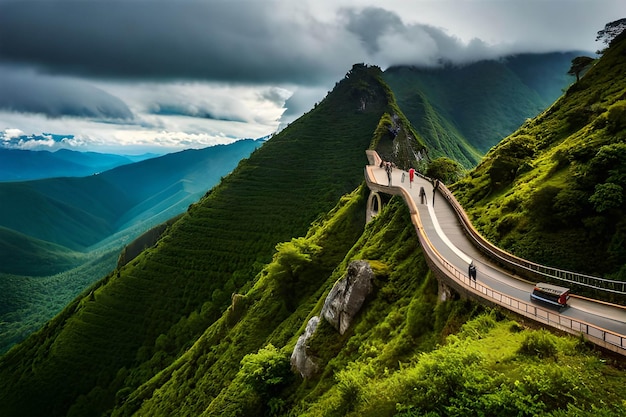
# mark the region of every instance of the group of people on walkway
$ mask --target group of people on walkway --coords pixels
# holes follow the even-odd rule
[[[387,175],[388,181],[388,186],[392,186],[392,173],[393,169],[398,167],[394,163],[389,161],[381,160],[379,167],[385,169]],[[411,167],[408,171],[409,177],[409,186],[411,189],[415,178],[416,173],[415,169]],[[402,175],[401,182],[404,183],[405,179],[406,172],[403,172]]]
[[[379,167],[385,169],[388,180],[388,186],[392,186],[392,175],[393,169],[398,167],[393,162],[381,160]],[[470,280],[476,282],[476,275],[477,271],[473,259],[468,266],[468,276]],[[433,198],[432,203],[434,207],[436,193],[440,186],[440,181],[435,178],[432,183],[433,185]],[[416,170],[412,167],[408,170],[409,182],[409,188],[411,188],[416,175]],[[427,204],[427,200],[426,191],[422,185],[419,192],[420,202],[422,204]],[[404,183],[406,174],[406,172],[402,172],[401,182]]]
[[[388,181],[388,186],[392,186],[392,175],[393,169],[398,167],[394,163],[389,161],[381,160],[379,167],[385,169],[387,175]],[[416,170],[412,167],[408,170],[409,182],[409,188],[411,188],[416,176]],[[433,201],[432,203],[434,207],[436,191],[439,187],[439,180],[434,178],[433,183]],[[421,204],[427,204],[426,191],[425,193],[424,187],[420,187],[420,196]],[[401,181],[404,184],[406,172],[403,171]]]

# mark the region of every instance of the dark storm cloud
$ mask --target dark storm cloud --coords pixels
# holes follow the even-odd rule
[[[0,2],[0,59],[36,65],[54,71],[102,77],[135,78],[186,78],[249,82],[282,82],[313,83],[325,78],[337,76],[337,67],[344,73],[354,59],[347,53],[350,49],[335,41],[333,32],[314,19],[290,19],[280,14],[279,3],[274,8],[272,2],[250,1],[229,2],[225,1],[202,2],[180,1],[26,1]]]
[[[380,51],[379,39],[384,35],[390,32],[405,32],[405,27],[402,21],[398,15],[390,11],[378,8],[369,7],[362,10],[350,9],[343,9],[340,13],[346,21],[346,29],[356,35],[362,41],[365,48],[368,52],[374,54]]]
[[[123,101],[114,96],[84,82],[72,79],[39,75],[22,68],[0,67],[0,110],[5,110],[22,113],[40,113],[50,117],[70,116],[103,119],[118,119],[129,120],[133,118],[133,114]]]
[[[459,38],[449,35],[441,28],[423,24],[405,24],[398,14],[378,7],[369,7],[362,9],[342,9],[340,15],[347,30],[359,38],[365,50],[382,65],[423,65],[430,66],[448,62],[460,64],[467,63],[483,59],[493,58],[505,52],[501,49],[490,47],[479,39],[474,39],[467,43],[462,42]]]

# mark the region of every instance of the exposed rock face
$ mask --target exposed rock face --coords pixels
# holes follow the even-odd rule
[[[368,261],[354,261],[350,264],[346,275],[336,283],[326,298],[321,314],[330,324],[342,334],[348,329],[356,315],[362,306],[366,298],[372,291],[374,274]]]
[[[318,371],[319,367],[307,353],[307,343],[309,339],[314,333],[319,323],[319,316],[314,316],[308,322],[304,333],[299,337],[290,359],[291,366],[299,371],[303,378],[310,378]]]
[[[453,291],[452,289],[440,280],[438,280],[438,295],[439,301],[444,302],[448,300],[450,300],[454,298]]]

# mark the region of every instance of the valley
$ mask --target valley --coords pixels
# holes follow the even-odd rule
[[[122,248],[144,232],[182,213],[225,175],[232,171],[240,160],[246,157],[263,143],[258,140],[243,140],[232,144],[197,150],[191,150],[127,164],[102,173],[81,177],[50,178],[23,182],[0,182],[0,291],[4,294],[0,320],[0,351],[4,351],[38,328],[78,295],[115,268]]]

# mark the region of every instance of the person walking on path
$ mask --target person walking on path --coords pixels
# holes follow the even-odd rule
[[[436,190],[438,189],[439,185],[439,180],[437,179],[435,179],[433,185],[433,206],[434,208],[435,198]]]
[[[468,274],[469,278],[475,282],[476,282],[476,268],[472,260],[468,268]]]
[[[388,186],[391,186],[392,184],[392,175],[391,177],[392,171],[392,166],[390,162],[386,162],[385,165],[385,169],[387,174],[388,180]]]
[[[419,191],[420,200],[421,204],[427,204],[427,200],[426,193],[424,189],[424,187],[420,187],[420,193]]]
[[[414,180],[415,173],[415,169],[414,168],[410,168],[409,171],[409,178],[410,188],[412,188],[412,184]]]

